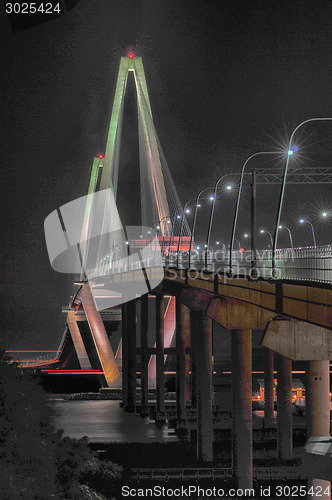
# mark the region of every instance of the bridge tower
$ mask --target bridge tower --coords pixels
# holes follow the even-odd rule
[[[110,214],[114,225],[118,228],[122,227],[116,203],[117,196],[124,103],[128,79],[132,76],[134,80],[137,99],[141,197],[142,225],[149,226],[155,221],[160,221],[160,232],[162,236],[171,236],[167,219],[171,211],[180,206],[180,202],[158,139],[154,124],[142,59],[129,53],[129,57],[121,57],[105,151],[93,160],[88,192],[89,195],[111,189],[113,193],[115,202],[111,206],[103,205],[104,221]],[[81,274],[82,288],[76,295],[81,313],[80,323],[76,322],[77,313],[69,309],[66,332],[70,335],[80,368],[92,369],[92,359],[97,360],[98,367],[103,371],[105,377],[104,386],[121,387],[121,377],[118,364],[121,364],[122,340],[117,348],[111,345],[103,321],[106,312],[101,313],[96,308],[87,283],[83,284],[85,277],[85,256],[89,251],[89,238],[94,211],[92,197],[87,196],[82,228],[81,246],[83,267]],[[90,357],[78,326],[82,326],[82,317],[85,317],[93,342],[89,342]],[[155,363],[149,362],[149,381],[155,384]],[[169,347],[173,337],[175,326],[166,332],[165,347]],[[172,307],[167,307],[167,315],[171,311],[175,319],[174,297],[170,297],[169,301]],[[107,249],[107,236],[104,242],[102,237],[99,243],[100,248]],[[91,346],[95,352],[91,354]],[[111,209],[112,213],[106,214]]]
[[[170,177],[167,165],[162,164],[162,154],[160,145],[153,121],[151,108],[142,59],[141,57],[135,57],[131,53],[128,57],[122,57],[120,63],[108,135],[104,157],[95,159],[93,164],[89,192],[111,188],[116,199],[117,195],[121,139],[124,103],[128,77],[132,74],[134,78],[137,99],[140,157],[142,220],[142,225],[151,225],[155,220],[165,221],[160,230],[164,235],[167,225],[165,219],[170,212],[165,184],[172,183],[171,187],[177,203],[179,201]],[[152,219],[146,220],[146,211]]]

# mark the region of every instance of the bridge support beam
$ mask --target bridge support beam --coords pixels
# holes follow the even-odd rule
[[[206,317],[203,311],[191,311],[191,330],[194,331],[196,357],[197,409],[197,459],[201,461],[208,462],[213,461],[213,425],[212,400],[212,320]]]
[[[161,294],[157,294],[155,304],[156,302],[156,400],[157,422],[161,423],[165,421],[165,385],[164,362],[164,313],[165,315],[164,296]]]
[[[329,364],[328,360],[322,361],[309,361],[307,369],[306,411],[307,430],[308,438],[315,437],[323,437],[330,436],[330,404],[329,399],[330,387]],[[331,482],[315,478],[309,478],[308,488],[313,487],[313,491],[322,491],[320,498],[331,500],[331,495],[327,493],[322,494],[331,490]],[[312,498],[317,498],[314,494]]]
[[[125,410],[131,412],[135,411],[136,405],[136,304],[135,300],[130,300],[132,301],[127,302],[125,312],[126,310],[126,325],[127,333],[126,331],[127,339],[127,401],[125,406]]]
[[[249,329],[244,330],[238,329],[233,329],[231,340],[232,362],[232,383],[233,405],[233,474],[237,481],[239,488],[252,488],[253,484],[253,448],[252,425],[252,331]]]
[[[186,350],[189,346],[190,340],[190,316],[188,308],[182,304],[178,298],[176,298],[176,395],[177,419],[180,423],[186,420],[186,405],[189,401],[189,358],[186,354]]]
[[[148,347],[148,294],[146,294],[141,297],[141,319],[140,330],[141,352],[141,416],[146,416],[149,414],[148,401],[148,366],[149,362]]]
[[[126,308],[126,303],[122,303],[122,323],[121,327],[122,331],[122,407],[125,408],[127,407],[128,399],[128,335],[126,321],[127,317]]]
[[[265,349],[264,356],[264,423],[265,427],[271,427],[273,423],[274,417],[274,353],[269,349]]]
[[[190,353],[190,360],[191,382],[191,408],[197,408],[197,338],[196,340],[197,334],[197,329],[192,326],[195,324],[196,319],[195,314],[196,311],[190,310],[190,344],[191,348]]]
[[[293,449],[292,440],[292,361],[284,356],[277,354],[277,381],[278,379],[277,388],[277,440],[278,458],[281,460],[287,460],[292,458]]]

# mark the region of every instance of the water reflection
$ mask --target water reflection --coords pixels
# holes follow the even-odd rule
[[[179,441],[174,432],[165,425],[158,427],[147,418],[142,418],[134,413],[129,413],[120,408],[118,401],[54,401],[50,403],[55,410],[56,414],[53,421],[53,425],[58,429],[64,429],[64,434],[69,437],[78,439],[86,435],[91,442],[136,442],[143,443],[170,442]]]

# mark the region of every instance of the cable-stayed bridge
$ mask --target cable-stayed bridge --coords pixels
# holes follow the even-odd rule
[[[176,418],[179,423],[185,421],[189,404],[197,416],[197,457],[204,461],[213,461],[213,372],[212,325],[216,323],[231,331],[234,456],[234,475],[241,486],[250,487],[252,480],[251,356],[253,331],[264,331],[263,345],[265,356],[265,424],[272,425],[273,415],[274,353],[277,361],[278,383],[278,453],[281,461],[292,458],[291,407],[291,361],[307,361],[307,396],[308,436],[329,436],[329,361],[332,357],[332,252],[331,245],[299,248],[276,249],[257,251],[255,244],[255,182],[281,183],[284,177],[281,170],[256,169],[252,176],[251,250],[234,249],[234,234],[229,244],[219,251],[209,245],[213,213],[212,209],[206,243],[200,252],[195,243],[195,218],[190,228],[185,204],[181,204],[155,129],[143,65],[141,58],[127,57],[121,59],[105,152],[94,159],[87,196],[69,203],[54,211],[45,221],[45,232],[52,267],[58,271],[76,274],[75,291],[64,311],[67,316],[66,327],[57,355],[51,361],[27,360],[25,366],[42,368],[46,373],[92,373],[99,376],[101,387],[122,388],[124,408],[132,412],[137,406],[137,373],[140,377],[141,394],[140,409],[146,412],[149,405],[149,388],[156,388],[156,419],[162,421],[168,417],[165,402],[165,375],[168,356],[175,355],[176,373]],[[141,204],[141,227],[123,227],[117,205],[121,135],[126,87],[130,76],[134,79],[137,98]],[[331,183],[331,172],[327,169],[308,171],[290,170],[290,183]],[[213,200],[219,195],[216,184]],[[199,194],[194,206],[197,212]]]

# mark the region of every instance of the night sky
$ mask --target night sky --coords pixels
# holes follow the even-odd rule
[[[72,276],[55,273],[50,267],[44,237],[44,218],[57,207],[86,194],[93,157],[104,150],[120,57],[132,46],[143,59],[155,125],[182,203],[196,195],[200,189],[211,186],[225,172],[238,172],[247,156],[257,151],[287,148],[287,139],[295,126],[307,118],[332,116],[332,5],[330,1],[208,0],[132,0],[81,0],[74,8],[59,19],[13,34],[1,2],[0,12],[1,186],[1,245],[0,250],[1,338],[0,347],[10,349],[57,349],[64,330],[65,318],[61,313],[61,305],[67,305],[72,288]],[[299,227],[298,218],[307,216],[315,225],[318,244],[331,243],[331,219],[323,224],[319,217],[319,211],[331,209],[331,186],[297,186],[287,190],[282,221],[292,228],[295,246],[311,244],[309,228]],[[124,224],[132,223],[137,204],[136,183],[138,168],[137,119],[133,85],[129,85],[125,111],[121,161],[120,187]],[[299,148],[295,164],[311,167],[332,166],[332,123],[306,126],[296,137]],[[278,186],[260,186],[258,190],[258,226],[272,231],[278,194]],[[213,240],[228,241],[235,197],[233,192],[218,208]],[[249,188],[245,187],[238,234],[239,239],[248,227]],[[204,234],[204,214],[197,226],[198,241]],[[276,165],[266,158],[251,166]],[[288,243],[281,234],[279,244],[284,247]],[[266,248],[268,244],[259,238],[259,248]]]

